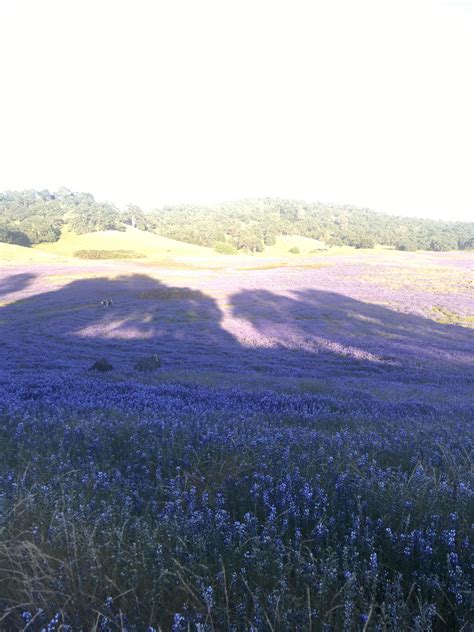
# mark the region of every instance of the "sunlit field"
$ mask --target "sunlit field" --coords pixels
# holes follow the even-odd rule
[[[125,260],[79,258],[75,252],[101,248],[103,233],[33,248],[1,244],[0,285],[0,630],[244,631],[469,630],[470,621],[470,526],[474,518],[471,471],[474,369],[473,253],[407,253],[390,250],[318,249],[318,244],[298,241],[299,255],[287,255],[292,242],[278,243],[264,255],[227,257],[199,247],[145,234],[130,245],[130,230],[127,241],[121,234],[106,248],[145,254]],[[162,364],[153,371],[141,371],[136,362],[158,354]],[[113,369],[102,372],[90,368],[103,357]]]

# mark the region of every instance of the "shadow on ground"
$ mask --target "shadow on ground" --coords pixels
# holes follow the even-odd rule
[[[41,279],[31,274],[15,274],[4,278],[0,283],[3,305],[0,311],[0,361],[6,370],[86,369],[99,357],[106,357],[116,369],[126,374],[132,372],[137,358],[155,353],[161,356],[164,368],[201,374],[207,371],[239,375],[253,373],[269,377],[337,377],[381,374],[388,379],[412,380],[415,370],[418,379],[433,382],[461,376],[466,381],[473,350],[471,331],[455,325],[443,325],[424,318],[395,311],[382,306],[366,303],[336,293],[309,289],[296,292],[290,297],[263,290],[238,292],[230,298],[230,327],[223,327],[224,314],[214,299],[200,291],[184,287],[170,287],[144,274],[124,275],[113,279],[101,278],[75,280],[57,289],[41,292]],[[37,280],[39,293],[5,304],[9,296],[20,291]],[[104,309],[100,300],[110,295],[114,305]]]

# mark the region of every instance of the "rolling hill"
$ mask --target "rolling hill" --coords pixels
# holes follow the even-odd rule
[[[34,251],[68,257],[74,257],[78,251],[85,250],[131,251],[137,254],[137,258],[145,257],[151,260],[159,260],[185,257],[211,258],[220,257],[212,249],[178,241],[130,227],[125,231],[108,230],[78,235],[71,232],[65,231],[57,242],[40,244],[34,247]]]

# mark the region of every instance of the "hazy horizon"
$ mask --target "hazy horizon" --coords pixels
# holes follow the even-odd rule
[[[246,198],[278,197],[357,206],[396,215],[470,222],[474,218],[473,93],[474,21],[471,0],[373,0],[325,2],[296,1],[225,2],[213,0],[164,2],[134,1],[77,2],[6,0],[0,7],[3,30],[0,46],[5,92],[0,107],[0,190],[68,187],[123,206],[133,202],[147,209],[182,203],[216,203]]]

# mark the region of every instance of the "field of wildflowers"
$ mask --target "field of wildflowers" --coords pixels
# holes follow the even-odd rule
[[[253,270],[164,270],[137,263],[85,262],[2,265],[0,278],[0,630],[255,631],[469,630],[472,622],[471,597],[472,550],[469,535],[474,521],[471,459],[473,444],[473,381],[472,280],[470,255],[401,254],[394,260],[370,256],[328,258],[324,266]],[[146,375],[133,369],[138,358],[155,353],[163,360],[160,370]],[[103,376],[88,370],[102,356],[115,368]],[[113,307],[103,308],[99,301],[112,295]]]

